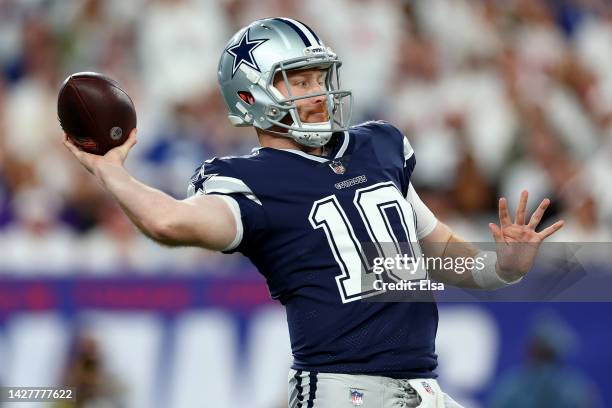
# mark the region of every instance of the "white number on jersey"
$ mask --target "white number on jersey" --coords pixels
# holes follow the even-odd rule
[[[406,255],[415,259],[421,256],[420,248],[418,243],[413,208],[392,182],[385,182],[356,190],[353,202],[368,233],[370,240],[375,246],[379,257],[395,259],[397,255]],[[335,278],[343,303],[346,303],[382,293],[374,289],[373,281],[379,279],[372,271],[373,267],[365,256],[361,245],[345,212],[334,194],[314,202],[309,216],[309,220],[314,229],[323,228],[335,259],[342,273]],[[415,274],[405,269],[400,270],[390,269],[385,272],[393,281],[421,279],[426,277],[426,271],[421,267]],[[395,211],[399,217],[404,236],[408,238],[409,243],[407,251],[402,251],[400,242],[393,229],[388,215],[390,211]]]

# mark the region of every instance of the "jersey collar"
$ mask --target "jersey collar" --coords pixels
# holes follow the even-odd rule
[[[310,154],[302,151],[298,149],[277,149],[284,151],[289,152],[320,163],[325,163],[330,161],[330,157],[326,157]],[[348,147],[350,139],[348,131],[343,131],[343,139],[341,144],[334,156],[333,159],[338,159],[344,155]]]

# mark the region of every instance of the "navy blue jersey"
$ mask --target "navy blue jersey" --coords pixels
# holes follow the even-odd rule
[[[385,122],[369,122],[333,136],[331,152],[324,157],[307,154],[301,151],[260,148],[249,156],[217,158],[205,162],[192,178],[190,189],[192,194],[222,194],[234,198],[239,207],[240,237],[228,252],[239,251],[249,258],[266,279],[271,295],[285,305],[294,361],[293,368],[309,371],[381,375],[399,378],[418,378],[433,377],[437,362],[434,346],[438,317],[435,302],[369,302],[368,298],[378,293],[363,282],[361,276],[370,262],[363,255],[364,244],[383,242],[411,242],[418,247],[415,213],[406,197],[415,163],[414,155],[401,132]]]

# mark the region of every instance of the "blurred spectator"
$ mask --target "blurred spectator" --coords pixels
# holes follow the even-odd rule
[[[233,33],[255,20],[275,16],[295,17],[303,14],[300,7],[302,3],[296,0],[260,0],[256,2],[248,0],[224,0],[225,10],[230,28],[229,32]]]
[[[529,408],[533,407],[543,408],[547,407],[564,408],[588,408],[603,407],[598,391],[593,383],[578,371],[566,365],[565,360],[576,348],[578,340],[574,331],[557,316],[553,314],[544,313],[534,320],[526,350],[526,359],[523,366],[506,375],[495,389],[491,401],[490,407],[495,408],[513,407]]]
[[[573,43],[576,49],[578,59],[592,71],[600,84],[598,92],[592,94],[594,108],[605,115],[607,119],[603,126],[610,126],[610,112],[612,108],[612,51],[612,11],[608,2],[601,0],[594,0],[585,2],[586,6],[592,5],[587,9],[588,14],[577,27]]]
[[[473,58],[482,59],[492,58],[501,47],[501,40],[499,31],[498,21],[501,11],[499,6],[495,6],[494,2],[478,2],[463,0],[420,0],[415,2],[415,14],[423,34],[440,46],[446,68],[452,68],[461,65],[465,60]]]
[[[22,34],[21,55],[16,63],[21,66],[22,74],[21,80],[8,89],[5,107],[6,119],[6,138],[4,147],[9,155],[20,161],[35,161],[43,157],[43,153],[54,145],[53,141],[57,141],[56,103],[58,74],[57,56],[57,48],[48,24],[43,16],[28,17],[21,28]]]
[[[216,86],[216,70],[218,58],[230,34],[219,2],[211,0],[154,0],[139,15],[139,32],[137,45],[141,63],[143,84],[151,96],[165,103],[179,102],[208,91]]]
[[[2,252],[0,259],[0,269],[20,272],[26,274],[56,275],[69,273],[73,270],[77,260],[77,255],[74,251],[74,237],[67,228],[58,222],[58,215],[61,203],[60,198],[51,191],[39,188],[30,188],[21,190],[12,197],[11,206],[17,220],[0,235],[0,245]]]
[[[68,387],[74,387],[77,398],[75,403],[57,404],[57,408],[69,407],[82,408],[94,408],[98,407],[113,408],[127,407],[125,400],[126,391],[116,378],[106,371],[103,358],[96,339],[86,334],[82,334],[77,338],[74,352],[63,379],[62,384]]]

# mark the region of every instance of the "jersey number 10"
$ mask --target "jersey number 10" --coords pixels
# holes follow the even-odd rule
[[[420,248],[418,243],[413,208],[392,182],[385,182],[356,190],[353,201],[369,235],[369,241],[375,246],[379,257],[395,259],[397,255],[406,255],[414,259],[421,256]],[[373,287],[373,282],[381,278],[372,273],[373,265],[365,255],[362,247],[346,214],[335,195],[331,195],[314,202],[308,219],[314,229],[324,229],[330,247],[342,273],[335,278],[343,303],[346,303],[382,293]],[[410,272],[406,270],[390,269],[385,272],[388,277],[395,281],[421,279],[426,278],[426,271],[422,269]],[[399,242],[389,217],[391,211],[395,211],[407,242]]]

